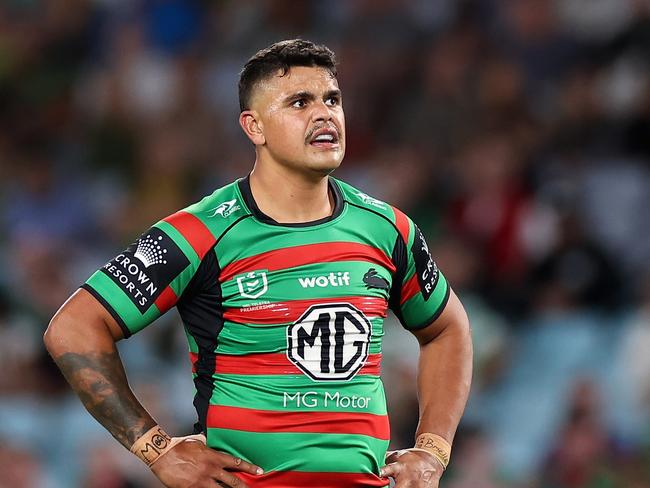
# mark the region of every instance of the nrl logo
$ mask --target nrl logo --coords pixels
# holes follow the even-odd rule
[[[356,195],[363,200],[364,203],[367,204],[380,208],[384,209],[385,208],[385,204],[381,201],[374,198],[362,192],[358,191],[357,191]]]
[[[237,283],[240,294],[243,298],[255,299],[265,294],[268,290],[268,283],[266,271],[255,270],[257,271],[249,272],[237,278]]]
[[[225,218],[237,210],[241,209],[241,206],[236,204],[237,200],[234,199],[229,201],[224,202],[209,211],[213,213],[207,217],[211,218],[219,215]]]

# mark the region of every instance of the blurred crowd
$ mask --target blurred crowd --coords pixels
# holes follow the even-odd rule
[[[650,0],[295,0],[187,1],[183,0],[1,0],[0,5],[0,436],[0,487],[71,487],[116,488],[157,486],[151,475],[84,412],[43,349],[41,335],[57,307],[93,272],[154,222],[251,170],[255,154],[238,127],[237,78],[246,58],[275,40],[297,37],[323,42],[337,53],[348,135],[347,158],[335,175],[403,209],[422,227],[436,260],[469,310],[475,345],[475,380],[443,488],[650,488]],[[188,432],[195,419],[187,345],[175,311],[119,346],[133,387],[163,426],[177,434]],[[417,342],[392,319],[387,321],[383,371],[391,415],[393,448],[412,445],[416,419],[415,370]]]

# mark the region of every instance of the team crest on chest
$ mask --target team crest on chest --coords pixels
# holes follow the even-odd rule
[[[265,294],[268,290],[268,282],[266,270],[256,270],[247,273],[236,278],[239,291],[241,297],[245,298],[254,299],[258,298]]]

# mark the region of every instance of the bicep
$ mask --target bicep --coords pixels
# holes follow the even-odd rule
[[[78,289],[60,308],[51,320],[45,335],[45,343],[50,352],[61,349],[77,349],[84,346],[91,348],[104,342],[115,342],[123,338],[123,331],[114,318],[107,310],[94,296],[84,289]]]
[[[470,329],[469,320],[462,304],[456,294],[449,288],[449,298],[440,315],[428,325],[422,328],[411,331],[416,337],[421,344],[426,344],[447,331],[456,330],[469,333]]]

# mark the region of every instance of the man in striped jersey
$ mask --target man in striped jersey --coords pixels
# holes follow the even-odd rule
[[[399,487],[435,487],[449,459],[452,440],[467,398],[471,374],[471,341],[466,313],[430,255],[422,233],[408,217],[395,208],[329,176],[340,165],[345,149],[345,124],[333,53],[306,40],[278,42],[249,59],[240,77],[240,125],[255,147],[257,157],[251,174],[217,190],[199,202],[156,223],[134,243],[95,273],[62,307],[52,320],[44,339],[49,351],[92,415],[121,443],[141,458],[166,486],[297,487],[360,487],[387,486],[391,476]],[[196,389],[194,403],[198,416],[193,436],[171,438],[159,427],[131,392],[114,343],[137,332],[176,305],[187,335]],[[389,428],[380,370],[383,322],[389,307],[421,343],[418,382],[420,417],[415,447],[388,453]]]

